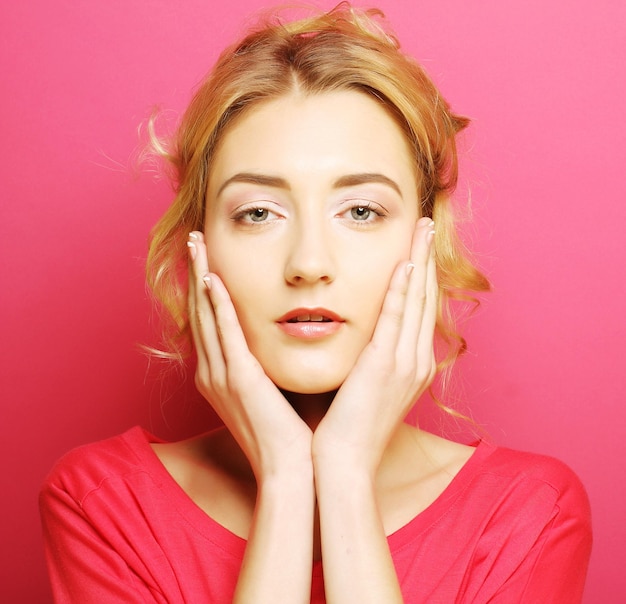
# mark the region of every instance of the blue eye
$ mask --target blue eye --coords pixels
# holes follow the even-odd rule
[[[369,207],[363,206],[358,206],[351,208],[350,212],[353,219],[359,221],[366,221],[370,217],[371,211]]]

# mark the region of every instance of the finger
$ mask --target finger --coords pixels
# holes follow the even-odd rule
[[[188,286],[187,305],[189,323],[192,334],[194,346],[199,362],[206,356],[206,351],[201,337],[199,332],[197,319],[198,307],[197,299],[199,288],[197,284],[196,271],[196,259],[198,252],[198,237],[196,233],[190,233],[187,245],[189,253],[188,272]]]
[[[244,442],[251,442],[253,434],[275,434],[289,444],[294,440],[294,419],[300,427],[304,425],[275,385],[270,381],[261,365],[250,350],[229,293],[221,278],[216,273],[211,273],[209,295],[214,312],[217,331],[226,370],[226,380],[225,385],[228,389],[228,398],[219,413],[225,423],[234,434],[239,434]],[[228,404],[228,400],[238,400],[241,406]]]
[[[417,357],[420,365],[419,369],[423,377],[428,376],[431,380],[434,376],[435,367],[434,348],[434,336],[436,325],[438,310],[438,304],[439,290],[434,252],[434,247],[432,243],[428,260],[426,286],[426,301],[420,330],[417,345]]]
[[[402,328],[396,350],[399,359],[405,359],[409,362],[416,362],[415,356],[417,352],[419,338],[424,326],[423,322],[426,310],[429,303],[429,291],[428,287],[433,231],[434,222],[427,218],[423,218],[417,222],[412,244],[411,255],[411,261],[415,267],[409,276],[405,301],[406,307],[404,312]]]
[[[409,279],[409,274],[415,266],[408,262],[402,262],[396,268],[391,279],[372,338],[371,343],[376,351],[380,351],[384,358],[392,358],[400,335],[406,304],[406,298]]]
[[[209,295],[214,312],[218,338],[226,365],[235,372],[244,364],[250,369],[250,359],[260,370],[260,365],[256,362],[250,351],[229,293],[223,282],[218,275],[211,273]]]
[[[211,304],[206,282],[209,271],[206,249],[203,235],[198,232],[192,232],[188,242],[190,253],[189,300],[189,320],[198,359],[198,371],[204,370],[209,372],[209,376],[213,379],[223,380],[225,373],[225,364],[218,333],[214,311]]]

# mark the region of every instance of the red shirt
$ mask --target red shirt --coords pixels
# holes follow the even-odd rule
[[[174,481],[149,445],[158,440],[137,427],[120,436],[76,449],[60,460],[43,486],[40,499],[47,559],[55,602],[106,604],[110,602],[231,603],[246,542],[203,513]],[[575,603],[581,600],[591,545],[591,529],[588,499],[580,481],[567,466],[552,458],[499,448],[482,440],[467,463],[432,505],[387,538],[406,603]],[[313,567],[312,603],[324,602],[322,567],[320,562]]]

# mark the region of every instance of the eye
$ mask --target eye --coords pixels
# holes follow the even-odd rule
[[[255,209],[248,211],[247,214],[252,222],[261,222],[266,220],[269,216],[269,210],[262,208],[255,208]]]
[[[267,208],[258,206],[243,208],[232,216],[233,221],[244,225],[248,225],[269,222],[277,218],[278,217],[276,213]]]
[[[373,211],[369,207],[365,206],[358,206],[351,208],[350,213],[352,218],[357,221],[367,221]]]
[[[377,204],[359,199],[350,200],[350,206],[341,212],[344,219],[353,224],[357,223],[361,226],[372,225],[372,226],[387,215],[387,213],[383,208]]]

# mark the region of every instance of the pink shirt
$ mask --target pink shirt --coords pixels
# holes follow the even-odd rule
[[[43,486],[40,498],[46,553],[55,602],[106,604],[110,602],[209,603],[231,603],[246,542],[206,515],[173,480],[149,445],[158,440],[137,427],[120,436],[73,450],[58,463]],[[591,545],[591,526],[588,500],[581,483],[567,466],[551,458],[499,448],[482,440],[468,462],[431,506],[387,538],[406,603],[575,603],[581,600]],[[314,564],[311,602],[324,603],[322,565]]]

